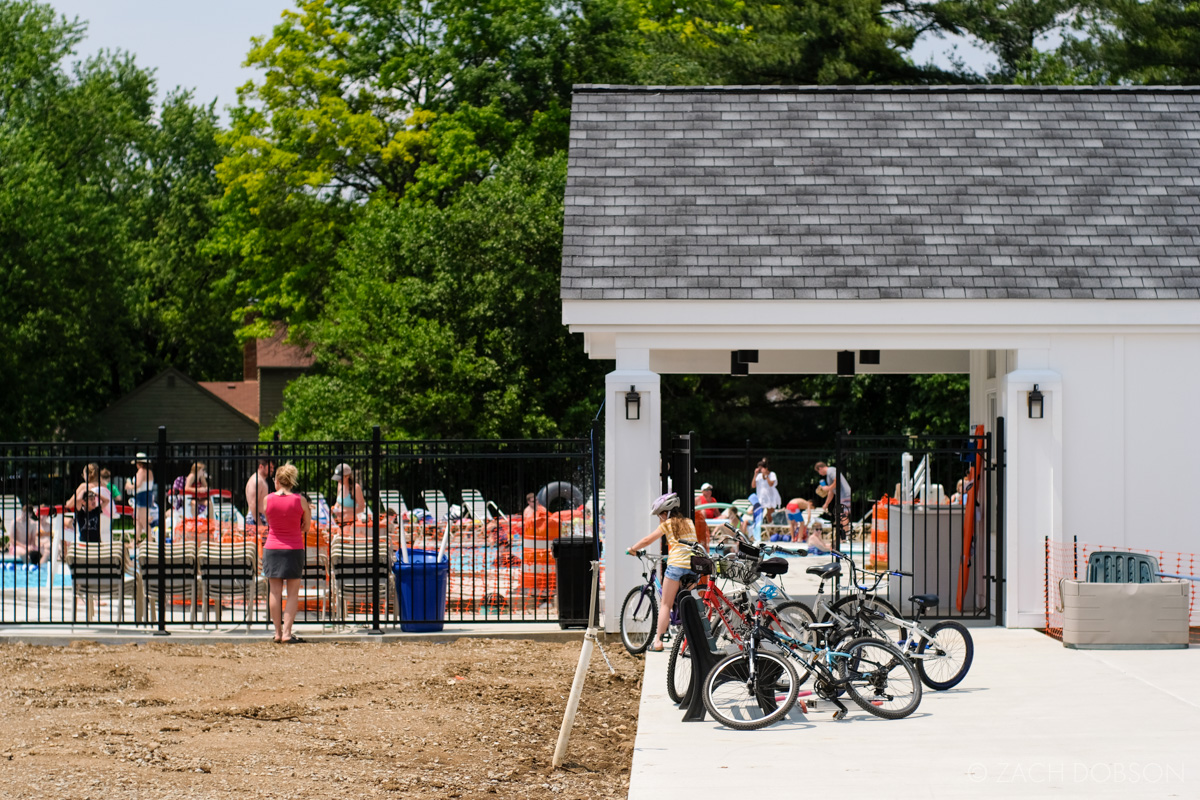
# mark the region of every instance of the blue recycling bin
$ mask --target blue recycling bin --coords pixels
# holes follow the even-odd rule
[[[445,558],[438,562],[436,550],[408,549],[409,563],[398,561],[394,567],[402,632],[437,632],[443,630],[447,600],[447,589],[449,570],[449,559]]]

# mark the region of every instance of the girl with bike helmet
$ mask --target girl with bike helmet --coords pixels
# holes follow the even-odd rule
[[[664,535],[668,540],[669,549],[656,634],[650,646],[651,651],[659,652],[663,650],[662,638],[669,625],[671,611],[682,580],[685,576],[694,574],[690,568],[692,552],[690,546],[696,544],[696,534],[693,522],[685,517],[680,507],[679,497],[674,493],[668,493],[655,500],[651,508],[651,515],[658,518],[660,523],[655,530],[627,550],[627,554],[644,549]]]

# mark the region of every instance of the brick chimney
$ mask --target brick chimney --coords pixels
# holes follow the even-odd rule
[[[258,367],[257,362],[257,339],[251,338],[244,343],[243,356],[243,380],[250,381],[258,381],[258,376],[257,371]]]

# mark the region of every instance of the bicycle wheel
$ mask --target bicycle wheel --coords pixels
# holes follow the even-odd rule
[[[708,712],[721,724],[737,730],[753,730],[768,726],[785,716],[795,703],[798,691],[798,680],[794,669],[784,657],[759,651],[755,657],[755,675],[750,678],[750,656],[746,653],[737,653],[727,657],[714,667],[705,681],[703,699]]]
[[[687,648],[686,638],[681,630],[675,638],[669,656],[667,668],[667,688],[668,694],[672,701],[677,704],[682,702],[687,691],[692,674],[692,659]]]
[[[817,621],[811,608],[802,602],[793,600],[784,602],[768,607],[768,619],[770,628],[791,637],[804,641],[812,636],[806,626]]]
[[[907,628],[881,619],[876,610],[887,613],[895,617],[901,617],[898,611],[887,600],[877,596],[868,596],[860,607],[858,594],[845,596],[831,605],[832,610],[856,621],[855,628],[859,636],[871,636],[896,645],[907,641]],[[827,620],[832,615],[827,614],[822,620]]]
[[[921,683],[913,665],[895,645],[875,638],[861,637],[850,641],[842,650],[848,656],[838,659],[837,668],[839,680],[845,680],[846,691],[854,702],[869,713],[885,719],[898,719],[908,716],[918,707],[922,694]]]
[[[631,655],[636,655],[646,651],[652,640],[658,615],[658,604],[652,587],[645,585],[630,590],[622,604],[620,618],[620,631],[622,642]]]
[[[967,673],[973,661],[973,640],[966,627],[954,621],[941,621],[929,628],[932,639],[922,639],[917,649],[916,667],[922,681],[929,688],[940,691],[949,689],[960,683]]]

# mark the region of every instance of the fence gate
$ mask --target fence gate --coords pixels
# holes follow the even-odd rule
[[[886,598],[904,613],[911,608],[908,598],[915,594],[938,594],[939,604],[929,612],[934,617],[967,618],[995,618],[996,624],[1002,624],[1003,595],[1003,419],[997,419],[997,431],[985,433],[980,425],[971,435],[888,437],[839,435],[832,464],[849,485],[849,502],[844,501],[845,486],[838,490],[842,498],[829,504],[837,544],[869,569],[913,572],[913,578],[890,578]]]

